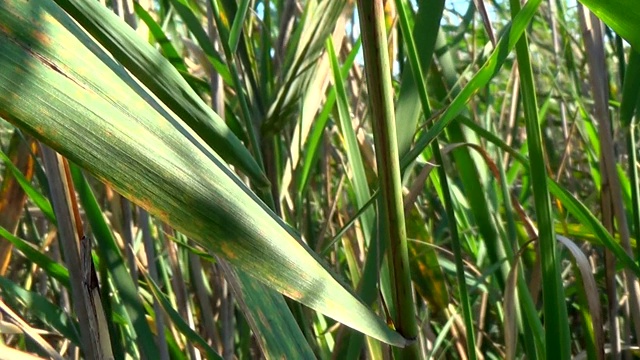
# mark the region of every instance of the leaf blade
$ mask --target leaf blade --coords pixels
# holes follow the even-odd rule
[[[314,253],[230,171],[217,155],[201,144],[187,126],[178,119],[160,113],[121,79],[79,40],[73,26],[64,27],[56,20],[66,17],[44,1],[36,14],[23,3],[3,2],[0,7],[0,23],[13,24],[11,30],[0,27],[0,89],[8,95],[0,98],[0,116],[29,132],[92,173],[138,204],[210,250],[227,257],[230,263],[247,272],[272,288],[361,332],[396,346],[404,346],[408,341],[392,330],[335,277],[318,255]],[[37,20],[38,28],[30,27],[24,17]],[[92,81],[94,74],[101,74],[101,82]],[[16,77],[16,73],[30,75]],[[12,29],[22,29],[19,34]]]

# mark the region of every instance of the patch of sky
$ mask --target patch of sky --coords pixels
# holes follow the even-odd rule
[[[460,24],[462,19],[461,15],[467,12],[469,6],[474,6],[472,1],[468,0],[451,0],[446,2],[445,7],[445,12],[441,21],[441,24],[451,25],[456,26]],[[354,12],[353,20],[347,28],[347,34],[356,38],[360,36],[360,28],[357,8]],[[356,57],[356,62],[361,65],[364,64],[364,60],[361,47]],[[393,65],[393,76],[399,75],[399,65],[396,60]],[[408,0],[415,12],[418,7],[417,0]]]
[[[440,25],[457,26],[461,24],[463,15],[466,14],[470,6],[475,6],[473,1],[469,0],[448,0],[445,4],[445,10]],[[490,21],[493,25],[501,28],[507,21],[499,18],[496,8],[489,1],[479,0],[483,1]],[[360,28],[357,7],[354,11],[352,18],[346,29],[347,35],[354,38],[360,37]],[[256,15],[262,22],[264,19],[264,1],[259,1],[255,8]],[[566,0],[566,7],[569,12],[574,11],[577,6],[577,0]],[[362,47],[356,57],[356,62],[361,65],[364,63]],[[418,0],[408,0],[414,10],[417,10],[417,4]],[[396,61],[394,64],[394,76],[398,75],[399,67]],[[507,1],[502,1],[500,5],[508,6]]]

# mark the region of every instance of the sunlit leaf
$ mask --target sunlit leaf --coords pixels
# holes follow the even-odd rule
[[[407,340],[392,330],[335,277],[321,259],[299,240],[298,235],[268,209],[182,121],[167,112],[140,88],[125,80],[126,76],[112,60],[94,47],[91,52],[84,44],[90,41],[66,15],[48,1],[30,2],[11,1],[0,3],[0,91],[0,116],[33,135],[116,189],[127,197],[210,250],[223,256],[233,265],[251,274],[272,288],[357,330],[382,341],[403,347]]]

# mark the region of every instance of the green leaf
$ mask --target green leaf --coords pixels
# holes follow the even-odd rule
[[[259,345],[270,357],[275,358],[310,359],[314,358],[313,352],[296,321],[284,298],[275,292],[267,288],[244,272],[234,270],[225,261],[220,261],[219,265],[224,274],[225,278],[229,284],[239,308],[242,309],[246,319],[257,338]]]
[[[326,45],[337,96],[338,122],[343,139],[348,161],[348,166],[351,170],[346,172],[352,175],[348,176],[356,198],[356,206],[361,209],[369,198],[371,194],[367,181],[364,164],[350,114],[348,99],[334,47],[333,41],[328,37]],[[375,223],[375,213],[374,209],[369,209],[361,217],[362,228],[365,238],[366,244],[369,245],[371,234],[374,229]]]
[[[261,202],[229,169],[218,156],[209,150],[183,122],[164,111],[149,97],[143,97],[142,90],[123,80],[127,78],[108,57],[100,51],[66,15],[48,1],[30,2],[9,1],[0,3],[0,78],[0,116],[33,135],[90,172],[139,205],[212,251],[226,258],[233,265],[247,272],[272,288],[365,334],[395,346],[404,346],[408,341],[392,330],[335,277],[327,265],[300,240],[299,236]]]
[[[26,290],[5,277],[0,276],[0,292],[3,296],[18,300],[26,307],[28,311],[34,315],[40,320],[57,331],[67,339],[77,346],[81,345],[78,338],[79,331],[78,325],[76,321],[68,316],[61,308],[53,304],[41,295],[31,291]]]
[[[640,277],[640,267],[625,251],[621,246],[582,202],[575,197],[571,192],[559,185],[554,179],[547,177],[549,192],[560,201],[570,214],[574,216],[581,224],[587,228],[589,233],[594,235],[597,240],[614,254],[617,260],[621,262],[624,267],[633,271],[636,275]],[[511,155],[516,160],[527,168],[529,167],[529,159],[509,146],[494,134],[480,127],[469,119],[461,116],[460,118],[464,124],[486,140],[496,145]]]
[[[165,294],[163,294],[157,284],[144,272],[141,272],[149,285],[154,298],[158,300],[162,308],[183,335],[196,344],[199,345],[199,349],[204,350],[207,359],[222,359],[222,358],[209,344],[188,325],[176,310],[172,307],[171,303]],[[156,314],[156,316],[163,316],[160,314]]]
[[[138,2],[134,2],[134,9],[136,14],[145,24],[161,48],[164,55],[174,66],[177,70],[186,72],[187,68],[182,58],[173,45],[170,40],[165,34],[162,28],[153,18]]]
[[[636,0],[578,0],[607,25],[610,27],[630,44],[636,51],[640,51],[640,33],[638,30],[638,25],[640,22],[640,8]]]
[[[138,37],[134,30],[97,2],[76,0],[57,0],[58,4],[66,11],[106,48],[112,55],[184,121],[215,151],[228,162],[239,167],[260,187],[268,186],[268,181],[261,169],[241,142],[232,133],[221,118],[206,105],[167,60],[150,45]],[[229,78],[228,71],[219,58],[205,48],[205,50],[213,65],[223,78]],[[95,55],[102,52],[87,37],[78,35],[84,45],[91,48]],[[72,29],[70,21],[65,19],[65,27]]]
[[[41,194],[25,177],[22,173],[13,163],[7,155],[0,149],[0,158],[11,171],[16,180],[28,196],[30,200],[34,202],[52,224],[57,222],[51,204],[46,197]]]
[[[81,171],[77,166],[71,164],[71,170],[73,181],[97,244],[100,257],[106,262],[116,290],[115,296],[121,300],[126,311],[119,314],[132,326],[135,333],[135,339],[139,344],[142,351],[148,354],[157,349],[152,332],[146,320],[146,315],[135,283],[125,265],[124,259],[117,245],[112,232],[105,220],[104,216],[93,193]]]
[[[463,109],[466,103],[497,74],[534,16],[542,0],[532,0],[527,2],[520,12],[515,16],[489,57],[481,68],[446,108],[441,116],[428,131],[420,135],[414,148],[402,157],[401,168],[406,168],[413,160],[417,158],[433,139],[439,135],[447,126]]]
[[[240,4],[239,10],[236,14],[229,34],[229,48],[233,54],[237,49],[240,37],[242,33],[242,27],[245,22],[251,0],[242,0]]]
[[[25,257],[40,267],[50,276],[57,280],[63,285],[70,289],[69,274],[67,269],[39,251],[34,247],[21,238],[15,236],[4,228],[0,226],[0,237],[4,238],[11,242],[16,248],[23,253]]]

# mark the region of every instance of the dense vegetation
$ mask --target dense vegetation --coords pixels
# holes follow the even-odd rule
[[[640,348],[640,255],[635,244],[640,235],[636,118],[640,89],[640,57],[632,50],[640,45],[640,7],[632,0],[565,2],[401,0],[162,0],[156,1],[0,0],[0,327],[0,358],[176,359],[223,358],[569,359],[630,356]]]

